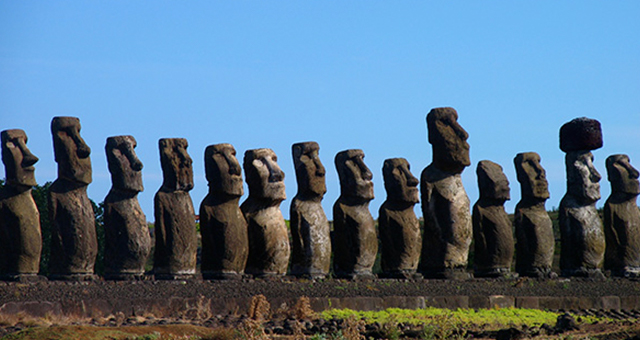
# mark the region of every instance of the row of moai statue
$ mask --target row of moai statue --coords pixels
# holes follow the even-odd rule
[[[372,270],[380,244],[382,276],[400,278],[433,278],[466,279],[469,250],[474,239],[474,274],[478,277],[513,277],[517,275],[551,279],[555,239],[545,202],[549,197],[548,186],[538,153],[520,153],[513,159],[523,195],[516,207],[513,225],[503,206],[510,197],[509,183],[500,165],[487,160],[478,162],[477,173],[480,196],[470,213],[470,202],[461,182],[461,173],[470,164],[468,134],[458,123],[454,108],[435,108],[427,116],[428,138],[433,150],[433,162],[422,172],[420,181],[411,174],[409,164],[403,157],[384,160],[383,175],[387,198],[379,210],[378,231],[368,205],[374,197],[371,171],[365,164],[363,150],[352,149],[339,152],[334,159],[340,182],[340,195],[333,207],[333,231],[320,203],[326,191],[325,170],[319,158],[319,145],[314,142],[296,143],[292,147],[298,190],[290,206],[290,235],[279,207],[285,196],[284,176],[271,149],[246,150],[243,165],[249,192],[248,198],[239,206],[243,190],[242,170],[232,144],[209,145],[205,151],[205,169],[210,191],[200,205],[200,225],[202,245],[201,272],[204,279],[233,279],[248,274],[258,277],[282,276],[290,269],[291,275],[319,278],[329,275],[333,253],[333,270],[336,278],[374,278]],[[578,117],[560,129],[560,147],[566,154],[567,192],[560,204],[561,255],[560,264],[563,276],[603,277],[602,266],[616,276],[637,277],[640,273],[640,213],[635,201],[640,192],[639,175],[625,155],[611,155],[606,162],[612,192],[604,207],[604,224],[596,211],[600,177],[593,164],[591,151],[602,146],[601,126],[596,120]],[[51,226],[50,280],[95,280],[94,267],[98,249],[93,211],[86,190],[91,181],[90,149],[80,136],[80,121],[73,117],[54,117],[51,126],[59,178],[50,187],[49,205]],[[113,185],[104,202],[105,254],[105,279],[142,279],[152,243],[145,216],[136,198],[142,190],[142,164],[135,154],[136,140],[131,136],[108,137],[105,147]],[[193,172],[186,139],[172,138],[158,141],[164,180],[154,199],[155,231],[154,275],[156,279],[185,279],[195,277],[198,245],[194,209],[189,192],[193,187]],[[6,170],[6,183],[0,194],[0,270],[5,280],[27,280],[37,277],[42,243],[38,211],[29,191],[36,185],[33,165],[39,160],[26,148],[27,134],[18,129],[2,131],[2,157]],[[421,200],[424,219],[423,231],[413,208]],[[510,271],[515,252],[517,274]]]

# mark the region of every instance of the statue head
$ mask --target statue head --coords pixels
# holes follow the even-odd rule
[[[510,199],[510,193],[509,182],[500,165],[491,161],[483,160],[478,163],[476,170],[479,188],[480,196],[481,199],[489,199],[503,202]]]
[[[79,119],[75,117],[54,117],[51,124],[51,129],[53,137],[55,161],[58,163],[58,178],[86,185],[92,183],[92,171],[90,157],[90,149],[80,135],[81,128]]]
[[[15,187],[23,187],[28,188],[37,185],[35,178],[35,167],[33,166],[39,159],[32,154],[26,145],[27,141],[27,137],[24,131],[19,129],[3,130],[1,134],[2,148],[2,160],[5,166],[6,184]]]
[[[359,201],[371,201],[374,197],[372,177],[371,172],[364,162],[364,152],[359,149],[350,149],[339,152],[335,158],[335,165],[339,176],[341,192],[341,197],[345,197],[354,198]]]
[[[523,197],[532,198],[539,200],[545,200],[549,198],[548,183],[546,179],[546,173],[540,162],[540,156],[534,152],[528,152],[524,153],[519,153],[514,159],[515,166],[517,175],[517,179],[520,183],[521,187],[521,193]]]
[[[325,176],[326,172],[324,167],[319,158],[319,145],[315,142],[305,142],[292,144],[292,154],[296,173],[296,177],[298,188],[298,193],[304,196],[311,197],[322,197],[326,192]]]
[[[144,191],[141,171],[143,167],[142,163],[138,158],[134,150],[137,145],[136,139],[132,136],[124,135],[126,136],[116,136],[107,138],[106,146],[105,147],[109,169],[111,176],[113,188],[120,191],[137,192]]]
[[[465,167],[470,166],[469,150],[470,148],[467,142],[468,134],[457,122],[458,114],[453,108],[446,107],[432,109],[427,116],[428,138],[430,144],[432,144],[433,156],[433,163],[435,167],[443,171],[451,173],[461,173]]]
[[[606,160],[606,166],[609,180],[611,184],[611,189],[612,193],[623,193],[637,196],[640,192],[639,172],[630,164],[630,160],[628,156],[623,154],[610,155]]]
[[[192,160],[187,151],[188,143],[186,139],[182,138],[164,138],[159,140],[160,157],[163,174],[163,183],[162,187],[167,191],[189,191],[194,187],[193,176]]]
[[[410,166],[407,160],[403,158],[392,158],[390,159],[386,159],[383,164],[383,172],[384,184],[387,195],[387,200],[392,201],[396,201],[417,204],[419,201],[419,192],[417,187],[420,181],[410,172]]]
[[[565,159],[567,175],[567,190],[568,194],[581,199],[585,202],[593,203],[600,199],[600,187],[599,183],[601,176],[593,165],[593,156],[591,152],[586,150],[567,153]]]
[[[264,199],[276,202],[280,202],[286,198],[284,179],[284,173],[277,163],[277,156],[273,150],[266,148],[247,150],[244,155],[243,165],[249,190],[249,196],[259,199]]]
[[[236,157],[236,150],[231,144],[225,143],[220,144],[210,145],[205,149],[205,168],[206,178],[208,182],[210,192],[227,196],[235,197],[239,197],[243,195],[243,181],[241,167]]]

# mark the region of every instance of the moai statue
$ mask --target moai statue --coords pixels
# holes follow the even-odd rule
[[[95,222],[95,217],[91,202],[87,195],[87,187],[92,181],[92,171],[90,157],[90,149],[80,135],[80,122],[78,118],[72,117],[54,117],[51,124],[53,138],[55,159],[58,165],[58,177],[50,187],[49,200],[50,219],[52,224],[51,236],[50,271],[50,278],[62,280],[95,280],[94,268],[98,250]]]
[[[435,278],[464,279],[471,277],[466,271],[470,246],[472,239],[472,224],[469,206],[470,202],[462,184],[461,175],[465,167],[470,165],[469,153],[468,134],[457,122],[458,114],[453,108],[436,108],[431,110],[427,116],[428,139],[433,151],[433,162],[422,171],[420,185],[422,210],[424,219],[423,243],[421,259],[421,271],[426,277]]]
[[[565,159],[567,175],[567,192],[561,201],[559,211],[559,220],[561,236],[561,245],[560,266],[563,276],[581,276],[599,279],[604,277],[600,269],[603,261],[605,249],[605,239],[602,222],[596,210],[595,203],[600,197],[600,175],[593,165],[593,156],[590,151],[601,147],[603,143],[601,128],[599,121],[582,117],[575,119],[563,125],[560,130],[560,149],[566,153]]]
[[[313,278],[324,278],[329,273],[331,258],[331,247],[330,226],[321,204],[323,197],[326,192],[325,169],[319,158],[319,145],[315,142],[305,142],[292,145],[292,152],[298,187],[298,191],[290,206],[290,224],[292,236],[292,275],[305,276]]]
[[[107,138],[105,147],[109,170],[111,174],[112,186],[104,201],[105,256],[105,279],[124,280],[132,280],[144,278],[145,266],[151,250],[151,239],[146,217],[141,208],[137,197],[139,192],[143,191],[142,174],[143,163],[138,159],[134,149],[137,145],[136,141],[133,136],[116,136]]]
[[[422,241],[419,222],[414,211],[414,207],[419,201],[418,180],[410,171],[410,166],[407,160],[403,158],[393,158],[384,160],[382,171],[387,198],[380,208],[379,213],[378,225],[380,236],[382,276],[393,278],[418,278],[422,276],[416,273],[420,257]]]
[[[200,205],[200,227],[202,239],[202,254],[201,271],[204,279],[239,279],[243,276],[249,252],[249,244],[247,226],[245,219],[239,207],[239,200],[243,193],[243,181],[241,167],[236,157],[236,151],[232,145],[227,143],[208,146],[205,150],[205,170],[206,178],[209,184],[209,192]]]
[[[243,165],[249,190],[249,197],[241,204],[241,209],[248,224],[249,248],[249,257],[247,262],[246,273],[259,277],[266,277],[281,276],[286,274],[290,256],[289,233],[280,209],[280,204],[286,197],[284,182],[284,174],[277,163],[277,155],[270,149],[259,149],[247,150],[244,156]]]
[[[508,179],[505,175],[501,166],[488,160],[484,160],[479,162],[476,170],[479,188],[480,199],[474,204],[472,218],[474,241],[474,276],[479,277],[511,277],[511,265],[514,253],[514,241],[511,222],[504,208],[504,202],[510,199],[510,191]]]
[[[156,279],[189,279],[194,278],[196,272],[197,250],[197,233],[195,223],[195,212],[189,192],[193,187],[193,177],[192,160],[187,151],[188,143],[186,139],[180,138],[164,138],[159,140],[160,157],[163,174],[163,184],[155,196],[154,201],[155,225],[155,235],[154,272]]]
[[[534,152],[518,153],[514,160],[518,181],[520,182],[522,198],[516,206],[514,220],[516,239],[516,271],[522,276],[541,278],[554,278],[558,275],[551,270],[553,261],[555,242],[551,220],[545,208],[545,202],[549,197],[548,184],[545,171],[540,164],[540,156]]]
[[[375,261],[378,249],[378,239],[374,221],[369,209],[369,203],[374,197],[372,177],[372,173],[363,161],[364,155],[363,151],[358,149],[350,149],[338,153],[335,158],[335,165],[338,172],[340,183],[340,195],[333,207],[334,230],[332,236],[332,247],[334,251],[334,271],[336,276],[340,278],[357,279],[366,279],[373,278],[372,268]]]
[[[640,276],[640,211],[636,203],[637,197],[640,193],[639,172],[631,165],[628,155],[612,155],[607,158],[606,163],[608,178],[611,184],[611,194],[605,203],[604,212],[604,227],[606,242],[606,247],[604,265],[614,276],[631,277],[636,278]]]
[[[36,204],[31,194],[32,187],[36,185],[34,165],[39,159],[32,154],[26,145],[27,137],[23,130],[13,129],[1,131],[2,151],[2,160],[5,166],[6,181],[4,187],[0,191],[0,271],[1,279],[23,281],[32,281],[41,279],[38,275],[42,245],[42,241],[39,214]]]

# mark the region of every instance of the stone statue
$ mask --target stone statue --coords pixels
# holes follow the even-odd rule
[[[117,136],[107,138],[105,149],[112,180],[112,187],[104,201],[105,257],[105,279],[130,280],[143,278],[146,264],[152,245],[146,218],[141,208],[137,197],[139,192],[143,191],[142,175],[141,171],[143,167],[134,150],[137,144],[133,136]]]
[[[262,277],[278,276],[286,274],[290,256],[289,233],[280,209],[280,204],[286,197],[284,182],[284,174],[277,163],[277,156],[270,148],[248,150],[245,152],[243,165],[249,190],[249,197],[241,204],[241,209],[248,224],[249,248],[249,257],[247,263],[246,272],[255,276]]]
[[[422,240],[419,222],[414,211],[414,206],[419,202],[418,179],[411,173],[408,161],[403,158],[393,158],[384,160],[383,171],[384,182],[387,198],[379,210],[378,226],[380,235],[382,275],[391,278],[417,278],[421,276],[416,272],[420,258]]]
[[[335,158],[335,163],[340,181],[340,195],[333,207],[334,231],[332,235],[332,245],[334,252],[334,272],[337,277],[353,279],[365,278],[373,278],[372,270],[378,250],[378,240],[374,221],[369,210],[369,203],[374,197],[372,177],[372,173],[363,161],[364,155],[363,151],[358,149],[350,149],[338,153]]]
[[[6,181],[4,187],[0,189],[0,273],[2,279],[24,281],[33,281],[39,279],[38,275],[42,245],[42,239],[38,209],[31,193],[32,187],[36,185],[34,165],[39,159],[32,154],[26,145],[27,137],[23,130],[13,129],[1,131],[2,151],[2,160],[5,166]]]
[[[600,197],[600,175],[593,165],[593,154],[589,151],[602,147],[602,134],[600,124],[597,120],[585,118],[577,118],[563,125],[560,131],[560,149],[566,153],[565,159],[567,175],[567,192],[561,201],[559,211],[559,220],[561,235],[561,247],[560,266],[563,276],[584,276],[594,278],[604,278],[600,269],[603,261],[605,248],[605,240],[602,222],[596,210],[595,203]]]
[[[95,280],[94,269],[98,248],[95,224],[95,217],[91,202],[87,195],[87,187],[92,181],[92,169],[89,155],[91,151],[80,135],[81,128],[79,119],[74,117],[54,117],[51,124],[53,138],[55,159],[58,165],[58,177],[50,187],[49,202],[50,218],[52,225],[50,264],[50,278],[64,280]]]
[[[433,162],[422,171],[420,185],[422,209],[424,220],[423,245],[421,259],[421,271],[426,277],[435,278],[466,279],[470,276],[466,271],[469,250],[472,238],[472,224],[469,206],[470,202],[462,184],[461,175],[465,167],[470,165],[469,153],[468,134],[457,122],[458,116],[456,111],[452,108],[436,108],[431,110],[427,116],[428,139],[433,151]]]
[[[504,207],[505,201],[510,199],[510,191],[508,179],[505,175],[501,166],[488,160],[484,160],[479,162],[476,170],[480,196],[478,201],[474,204],[472,218],[474,241],[474,276],[479,277],[508,277],[512,276],[510,269],[514,253],[514,241],[511,223]]]
[[[209,192],[200,205],[200,227],[202,239],[202,256],[201,271],[204,279],[240,279],[244,273],[249,252],[249,244],[247,226],[245,219],[239,207],[239,200],[243,193],[243,181],[241,167],[236,157],[236,151],[231,144],[218,144],[208,146],[205,150],[205,171],[207,180],[209,184]]]
[[[319,158],[319,145],[315,142],[293,143],[292,152],[298,187],[298,191],[290,206],[290,223],[292,238],[292,274],[299,276],[307,276],[313,278],[323,278],[329,273],[331,258],[331,247],[330,226],[321,204],[324,195],[326,191],[325,176],[325,169]]]
[[[545,208],[545,202],[549,197],[548,184],[545,171],[540,164],[540,156],[534,152],[518,153],[514,160],[518,181],[520,182],[522,198],[516,206],[514,221],[515,230],[517,242],[516,247],[516,271],[522,276],[542,278],[554,278],[558,275],[551,271],[554,253],[555,241],[551,220]]]
[[[180,138],[164,138],[159,140],[160,157],[163,174],[163,184],[155,196],[154,201],[155,223],[155,235],[154,272],[156,279],[192,279],[196,272],[197,248],[197,233],[195,223],[195,212],[189,192],[193,187],[193,177],[192,160],[187,151],[188,143],[186,139]]]
[[[604,265],[614,276],[633,277],[640,277],[640,211],[636,203],[637,197],[640,193],[639,172],[631,165],[628,155],[612,155],[607,158],[606,163],[608,178],[611,184],[611,194],[605,203],[604,212],[604,227],[606,242],[606,247]]]

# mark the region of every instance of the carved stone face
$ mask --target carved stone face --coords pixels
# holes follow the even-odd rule
[[[31,187],[37,185],[35,178],[35,167],[33,166],[39,159],[32,154],[26,145],[27,141],[27,137],[24,131],[19,129],[6,130],[1,132],[2,148],[2,159],[5,166],[6,177],[7,185],[15,186]]]
[[[186,139],[182,138],[165,138],[159,140],[159,144],[161,164],[163,172],[163,186],[166,190],[189,191],[194,187],[193,177],[192,160],[187,151],[188,143]]]
[[[501,166],[493,162],[486,160],[478,162],[477,171],[478,181],[480,193],[480,197],[490,199],[501,201],[505,201],[510,199],[510,193],[509,182]]]
[[[372,177],[372,173],[363,161],[364,155],[364,151],[357,149],[350,149],[338,153],[335,158],[335,164],[339,175],[341,190],[341,196],[358,198],[359,200],[371,201],[374,197]]]
[[[243,195],[243,181],[241,167],[236,157],[236,149],[230,144],[224,143],[208,146],[205,151],[205,170],[206,176],[211,192],[218,194],[222,194],[234,197],[239,197]]]
[[[392,158],[384,161],[383,170],[383,175],[385,187],[387,194],[387,199],[391,201],[398,201],[410,203],[419,203],[419,192],[417,187],[420,181],[410,172],[410,166],[407,160],[403,158]]]
[[[587,151],[576,151],[567,153],[565,162],[566,160],[568,188],[568,193],[574,196],[579,197],[588,202],[594,202],[601,198],[599,181],[601,180],[601,176],[595,168],[593,164],[593,156],[591,152]]]
[[[113,188],[118,190],[132,192],[139,192],[144,191],[141,171],[143,167],[142,163],[138,158],[134,150],[137,145],[136,139],[132,136],[116,136],[107,138],[105,149],[106,150],[108,165],[112,180]]]
[[[250,197],[254,197],[264,199],[275,201],[281,201],[286,199],[284,180],[284,173],[277,163],[277,155],[270,149],[265,148],[261,149],[247,150],[244,156],[243,167],[246,175],[246,179],[250,193]]]
[[[540,163],[540,157],[536,152],[519,153],[514,160],[517,174],[517,178],[521,185],[522,197],[529,197],[542,200],[547,200],[550,196],[548,189],[548,183],[546,179],[546,173]]]
[[[452,173],[461,173],[465,167],[470,166],[469,150],[470,148],[467,142],[468,134],[457,122],[458,116],[456,111],[452,108],[437,108],[431,110],[427,116],[428,136],[429,143],[432,144],[433,156],[433,164],[440,170]]]
[[[297,143],[292,146],[292,151],[298,187],[298,192],[312,196],[317,196],[322,197],[326,192],[326,187],[325,176],[326,172],[324,167],[319,158],[319,145],[315,142],[307,142],[303,143]]]
[[[607,157],[606,164],[608,174],[608,178],[611,184],[612,192],[616,193],[616,192],[634,195],[640,194],[640,183],[638,179],[640,173],[630,163],[629,156],[620,154],[622,155],[614,155]]]
[[[51,124],[51,129],[53,136],[55,160],[58,164],[58,177],[64,179],[82,184],[89,185],[92,181],[92,172],[90,156],[91,151],[80,135],[81,126],[78,118],[74,117],[54,117]]]

